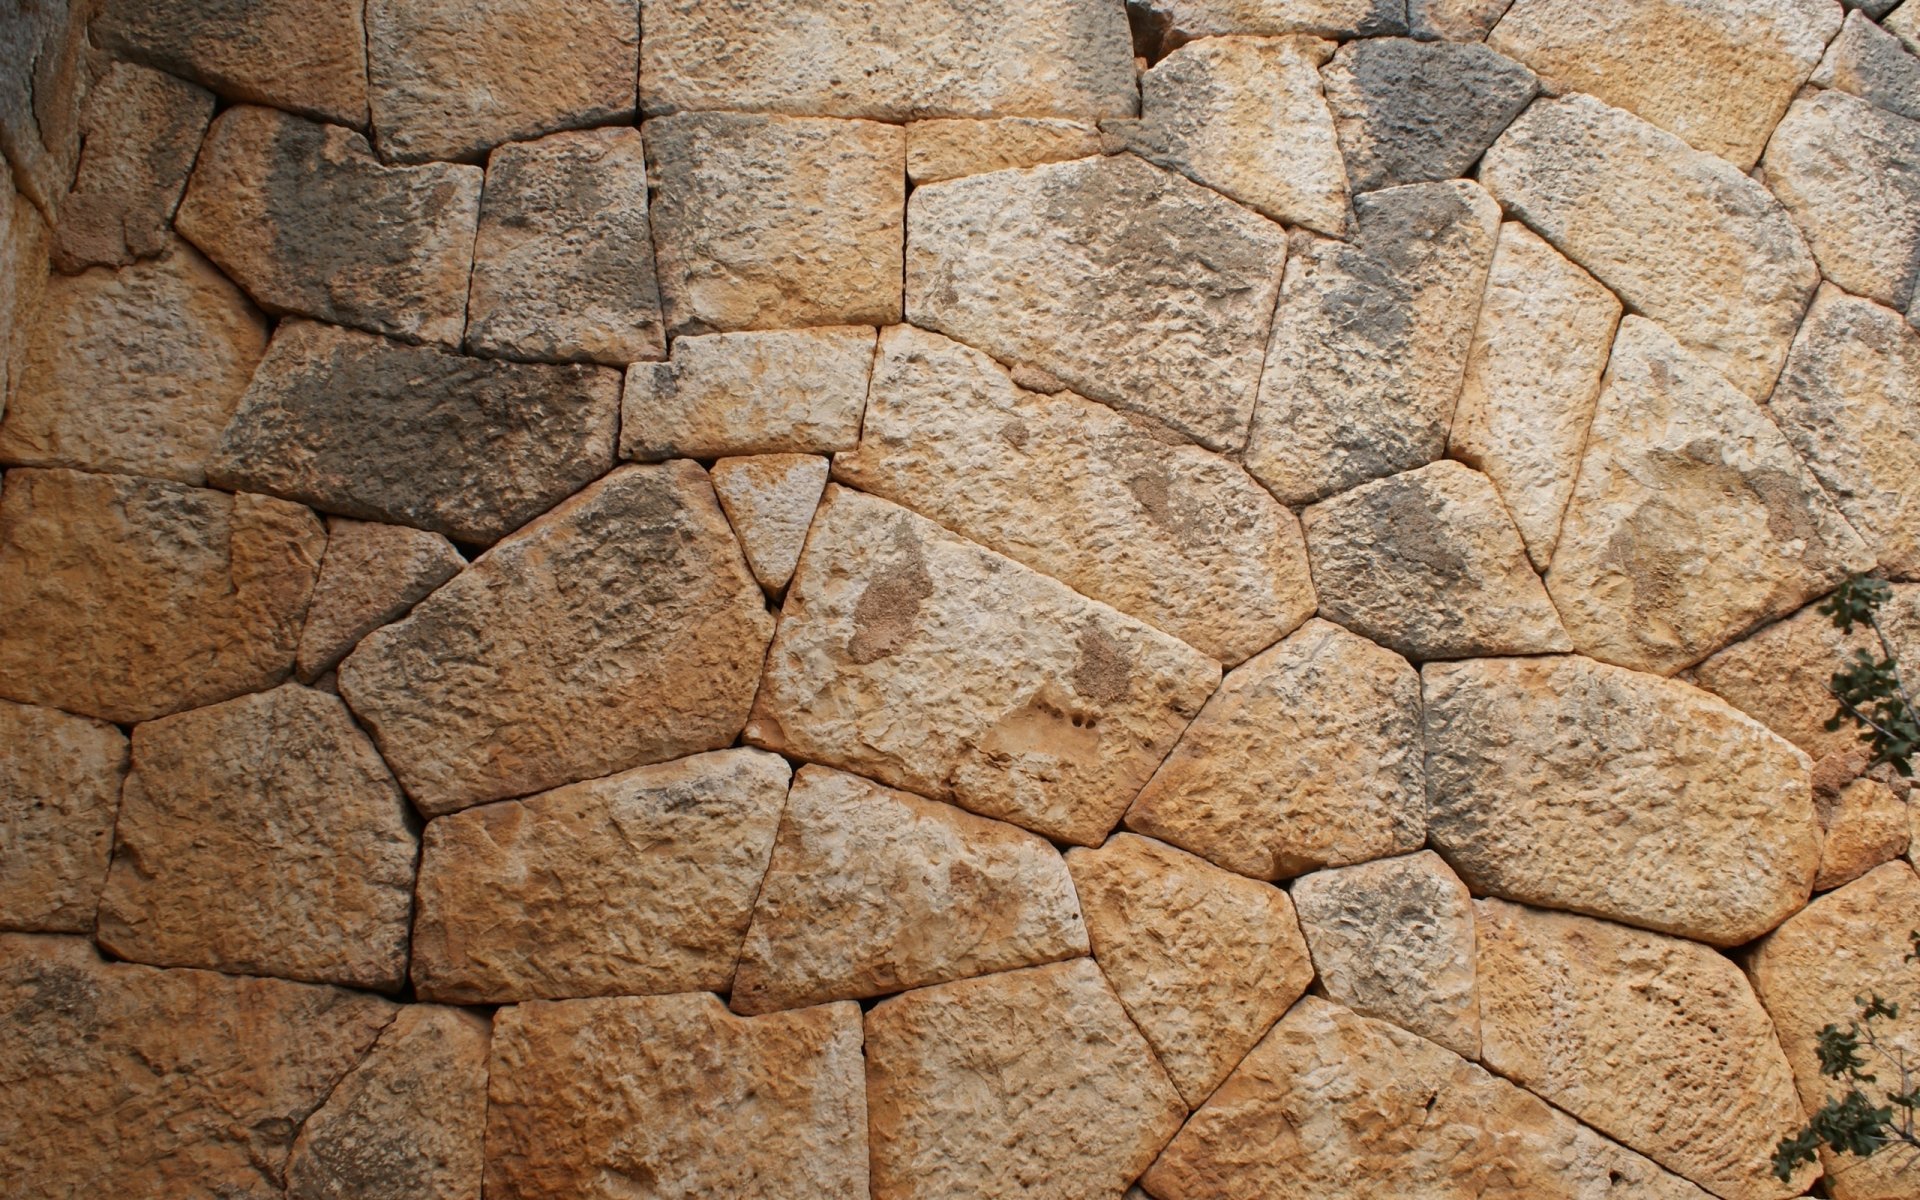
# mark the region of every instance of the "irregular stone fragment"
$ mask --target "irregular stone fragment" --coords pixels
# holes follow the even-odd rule
[[[1406,33],[1406,0],[1144,0],[1130,8],[1141,35],[1137,40],[1146,50],[1163,55],[1194,39],[1226,34],[1278,35],[1303,33],[1340,40]]]
[[[906,127],[906,161],[909,181],[916,186],[974,174],[1086,157],[1102,152],[1099,132],[1092,124],[1060,118],[1009,117],[989,120],[939,119],[913,122]]]
[[[1199,1106],[1272,1025],[1308,989],[1314,968],[1286,892],[1222,870],[1188,854],[1136,835],[1121,833],[1098,849],[1075,848],[1066,855],[1100,967],[1191,1109]]]
[[[508,1200],[566,1196],[586,1200],[626,1200],[638,1186],[665,1200],[726,1196],[749,1200],[785,1200],[792,1197],[850,1200],[867,1195],[867,1113],[863,1088],[860,1010],[848,1002],[755,1018],[736,1018],[712,994],[533,1002],[502,1010],[496,1017],[488,1089],[486,1197]]]
[[[1692,664],[1769,619],[1787,614],[1875,560],[1768,415],[1655,323],[1631,315],[1622,320],[1546,585],[1576,646],[1587,655],[1640,670],[1668,674]]]
[[[435,164],[417,167],[388,167],[375,159],[362,136],[338,127],[318,125],[267,109],[243,106],[227,110],[215,120],[175,220],[178,229],[270,312],[303,315],[417,341],[457,344],[462,335],[483,171],[476,167]]]
[[[112,725],[48,708],[0,702],[0,811],[0,928],[54,932],[90,933],[112,845],[114,824],[128,762],[128,738]]]
[[[35,0],[31,3],[10,3],[0,14],[0,148],[15,184],[51,222],[57,217],[59,204],[73,181],[82,135],[82,112],[89,81],[87,25],[92,5],[89,0]]]
[[[1720,158],[1691,149],[1678,138],[1587,95],[1536,100],[1484,155],[1478,177],[1507,210],[1618,294],[1630,309],[1665,326],[1679,342],[1751,398],[1764,398],[1780,369],[1819,271],[1792,221],[1768,191]],[[1685,69],[1722,89],[1720,76],[1689,61]]]
[[[1825,56],[1809,81],[1815,85],[1847,92],[1900,116],[1920,120],[1920,61],[1910,54],[1897,37],[1878,26],[1862,11],[1849,11],[1841,33],[1828,47]]]
[[[1312,238],[1288,263],[1245,456],[1248,469],[1287,505],[1306,504],[1361,483],[1431,462],[1442,456],[1499,227],[1499,207],[1474,183],[1457,181],[1390,189],[1357,198],[1357,244]]]
[[[1462,177],[1539,90],[1532,71],[1477,43],[1399,39],[1370,39],[1346,44],[1323,71],[1327,96],[1354,191],[1361,192],[1405,184]]]
[[[1899,5],[1900,0],[1841,0],[1850,13],[1855,9],[1875,20],[1882,18]]]
[[[403,616],[414,604],[459,572],[466,564],[457,550],[441,535],[415,529],[332,517],[327,520],[328,540],[296,655],[296,675],[307,684],[335,666],[365,635]]]
[[[4,415],[12,388],[10,360],[26,346],[48,278],[51,237],[45,220],[30,200],[15,191],[10,171],[0,170],[0,415]]]
[[[1419,728],[1419,679],[1400,656],[1316,618],[1282,642],[1231,671],[1126,813],[1127,828],[1176,844],[1233,871],[1263,879],[1285,879],[1327,865],[1343,865],[1417,850],[1425,835]]]
[[[1690,672],[1690,679],[1798,746],[1815,760],[1859,747],[1859,730],[1849,725],[1830,731],[1823,727],[1837,707],[1829,686],[1832,674],[1850,664],[1858,652],[1868,651],[1881,658],[1880,646],[1862,625],[1845,635],[1812,603],[1788,618],[1766,626],[1702,662]]]
[[[463,356],[435,347],[416,347],[361,332],[305,321],[284,321],[219,444],[208,474],[218,485],[296,500],[339,515],[418,526],[458,540],[486,544],[505,536],[599,477],[614,466],[621,379],[616,371],[589,365],[522,364]]]
[[[1903,4],[1886,14],[1882,24],[1887,31],[1895,34],[1910,52],[1920,55],[1920,9]]]
[[[116,61],[90,88],[82,121],[83,150],[71,191],[61,202],[54,254],[60,269],[74,273],[93,265],[120,266],[165,252],[171,241],[171,223],[214,109],[215,97],[205,90],[160,72]]]
[[[770,592],[782,592],[791,578],[828,477],[829,466],[826,458],[809,455],[785,454],[721,459],[715,463],[711,475],[716,494],[743,547],[748,562],[761,586]]]
[[[1266,335],[1287,249],[1282,229],[1191,181],[1123,155],[982,175],[918,188],[909,204],[906,303],[909,319],[1009,362],[1040,367],[1088,398],[1153,417],[1212,450],[1236,450],[1246,435]]]
[[[719,331],[842,324],[886,324],[900,320],[905,134],[896,125],[731,113],[693,113],[653,119],[644,126],[646,166],[654,191],[651,214],[667,334],[672,336]]]
[[[1221,660],[1236,663],[1277,640],[1310,616],[1316,603],[1297,520],[1235,464],[1189,444],[1168,445],[1135,420],[1073,395],[1044,396],[1024,391],[990,357],[937,335],[904,325],[883,333],[859,448],[834,458],[836,479],[913,508],[953,530],[1166,631]]]
[[[829,486],[790,592],[745,737],[754,744],[859,773],[1069,842],[1097,845],[1219,681],[1219,666],[1184,644],[883,500]]]
[[[701,467],[685,462],[617,470],[495,547],[413,609],[405,620],[373,632],[340,666],[340,692],[370,729],[415,805],[432,815],[731,744],[745,721],[773,623]]]
[[[1490,30],[1511,5],[1512,0],[1407,0],[1409,31],[1414,37],[1455,41],[1483,41]]]
[[[1141,1173],[1181,1123],[1185,1110],[1179,1095],[1094,962],[1085,958],[912,991],[879,1003],[866,1016],[866,1064],[872,1163],[872,1195],[878,1200],[1019,1194],[1037,1200],[1084,1200],[1116,1194]]]
[[[9,470],[0,494],[0,696],[128,724],[276,685],[289,671],[324,546],[324,529],[308,510],[273,498],[222,493],[158,481],[57,470]]]
[[[1423,677],[1429,839],[1475,892],[1605,917],[1722,946],[1739,945],[1770,929],[1806,903],[1820,851],[1806,756],[1750,719],[1693,687],[1576,657],[1482,660],[1426,666]]]
[[[1815,808],[1825,836],[1814,890],[1824,891],[1844,885],[1906,852],[1911,834],[1908,807],[1885,785],[1872,779],[1856,779],[1832,796],[1815,793]]]

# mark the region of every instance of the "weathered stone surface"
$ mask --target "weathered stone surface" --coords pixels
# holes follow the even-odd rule
[[[112,63],[89,90],[82,121],[83,150],[71,191],[61,202],[53,257],[62,270],[76,272],[95,265],[120,266],[165,252],[171,240],[171,223],[215,106],[213,94],[166,74],[125,63]]]
[[[1850,663],[1858,651],[1869,650],[1879,659],[1881,649],[1867,628],[1857,626],[1851,634],[1842,634],[1814,603],[1789,617],[1767,626],[1705,660],[1690,672],[1690,679],[1801,748],[1815,760],[1859,747],[1859,729],[1849,726],[1829,732],[1823,725],[1837,710],[1829,685],[1832,674]]]
[[[746,736],[751,743],[859,773],[1069,842],[1097,845],[1219,681],[1219,666],[1182,643],[883,500],[829,486],[787,601]]]
[[[1138,43],[1164,54],[1193,39],[1226,34],[1278,35],[1304,33],[1339,40],[1406,33],[1404,0],[1142,0],[1134,16],[1142,35]]]
[[[641,1186],[650,1195],[677,1200],[724,1196],[750,1200],[782,1200],[799,1196],[850,1200],[867,1195],[867,1110],[863,1091],[860,1010],[851,1002],[755,1018],[737,1018],[709,994],[528,1003],[503,1010],[496,1016],[489,1084],[485,1196],[507,1200],[565,1196],[588,1200],[623,1200]]]
[[[1542,1103],[1530,1094],[1425,1039],[1311,996],[1294,1007],[1195,1115],[1150,1170],[1144,1180],[1158,1200],[1203,1200],[1247,1196],[1311,1196],[1319,1200],[1365,1200],[1386,1195],[1447,1200],[1706,1200],[1707,1194]]]
[[[1287,243],[1281,228],[1186,179],[1124,155],[983,175],[918,188],[909,203],[905,302],[910,319],[1009,362],[1040,367],[1084,396],[1157,419],[1213,450],[1236,450],[1244,438]]]
[[[1575,657],[1485,660],[1430,665],[1423,670],[1428,837],[1476,893],[1602,916],[1722,946],[1739,945],[1772,928],[1806,902],[1820,851],[1806,756],[1761,726],[1714,698],[1682,684]]]
[[[128,765],[128,738],[112,725],[42,707],[0,702],[0,802],[0,928],[52,932],[91,933],[100,886],[105,878],[122,784]]]
[[[731,744],[746,719],[773,622],[701,467],[684,462],[619,469],[500,544],[414,608],[405,620],[372,633],[340,666],[340,693],[370,728],[409,795],[423,812],[436,814]]]
[[[1664,325],[1680,343],[1752,398],[1763,399],[1781,368],[1807,298],[1818,281],[1817,267],[1792,221],[1768,191],[1723,160],[1695,149],[1633,115],[1581,94],[1531,104],[1483,157],[1478,175],[1504,208],[1613,290],[1632,310]],[[1689,61],[1685,69],[1722,90],[1720,75]]]
[[[91,4],[59,0],[37,0],[33,3],[12,3],[0,15],[0,149],[16,185],[52,221],[73,179],[82,135],[82,111],[88,80],[86,28]]]
[[[1463,175],[1536,94],[1538,83],[1527,68],[1477,43],[1396,39],[1357,40],[1344,46],[1322,73],[1352,188],[1360,192],[1410,183],[1445,180]]]
[[[1197,1107],[1312,982],[1313,966],[1286,892],[1222,870],[1184,852],[1123,832],[1098,849],[1076,848],[1066,854],[1099,966],[1191,1109]]]
[[[1009,117],[989,120],[939,119],[913,122],[906,127],[906,162],[909,181],[915,186],[975,174],[1079,158],[1100,153],[1102,144],[1096,126],[1063,118]]]
[[[1903,4],[1888,13],[1882,21],[1883,26],[1887,31],[1895,34],[1910,52],[1920,54],[1920,9]]]
[[[1279,644],[1231,671],[1127,812],[1126,827],[1183,847],[1228,869],[1263,879],[1286,879],[1323,866],[1349,864],[1419,849],[1425,833],[1419,742],[1419,678],[1399,656],[1317,618]]]
[[[30,200],[14,189],[10,171],[0,170],[0,415],[4,415],[12,385],[11,358],[26,345],[50,271],[49,261],[52,238],[45,220]]]
[[[864,327],[832,327],[798,330],[739,333],[675,338],[670,363],[634,363],[626,377],[621,427],[621,456],[641,460],[779,453],[829,453],[853,448],[859,439],[874,354],[875,330]]]
[[[332,517],[327,519],[328,541],[307,612],[296,655],[296,676],[308,683],[332,668],[368,633],[403,616],[417,602],[459,572],[466,564],[456,549],[441,535],[416,529]]]
[[[460,540],[485,544],[503,537],[604,474],[614,466],[621,380],[616,371],[589,365],[522,364],[462,356],[434,347],[416,347],[357,331],[305,321],[284,321],[221,440],[208,474],[220,486],[275,495],[345,516],[417,526]]]
[[[1497,240],[1500,212],[1487,193],[1467,181],[1410,185],[1357,198],[1357,244],[1314,238],[1289,261],[1246,448],[1246,466],[1285,504],[1305,504],[1376,478],[1429,463],[1443,455],[1482,292]]]
[[[176,217],[177,228],[270,312],[299,314],[417,341],[457,344],[462,335],[483,172],[476,167],[439,164],[389,168],[374,158],[364,138],[348,130],[312,123],[264,108],[241,106],[216,117]]]
[[[748,563],[763,588],[776,593],[786,588],[796,566],[811,522],[828,478],[829,464],[824,457],[796,453],[720,459],[713,467],[711,477],[715,492],[744,550]]]
[[[1831,795],[1815,790],[1815,808],[1825,835],[1814,890],[1824,891],[1842,886],[1901,856],[1908,850],[1910,835],[1909,807],[1883,783],[1861,777]]]
[[[165,482],[67,471],[18,469],[7,472],[0,494],[0,696],[129,724],[276,685],[288,675],[323,549],[325,532],[309,510],[272,498],[221,493]]]
[[[1556,547],[1564,511],[1574,485],[1621,310],[1614,295],[1519,222],[1503,223],[1483,296],[1449,437],[1449,454],[1491,478],[1522,537],[1535,569],[1546,571]]]
[[[1920,61],[1907,51],[1898,38],[1874,23],[1863,11],[1849,11],[1841,33],[1832,43],[1809,81],[1816,85],[1846,92],[1901,116],[1920,120]]]
[[[874,1006],[865,1019],[873,1196],[880,1200],[909,1200],[959,1195],[1064,1200],[1112,1196],[1138,1177],[1181,1123],[1185,1109],[1174,1087],[1092,959],[1009,972],[909,992]]]
[[[843,324],[887,324],[901,319],[905,134],[899,127],[874,123],[728,113],[691,113],[649,120],[644,127],[647,172],[654,190],[651,212],[667,334]]]
[[[1875,558],[1764,411],[1652,321],[1629,315],[1621,323],[1547,584],[1573,642],[1586,655],[1641,670],[1667,674],[1691,665],[1767,620],[1791,612],[1849,575],[1871,567]]]
[[[1510,6],[1513,0],[1407,0],[1407,14],[1410,34],[1421,38],[1457,41],[1482,41],[1494,25]]]
[[[1475,938],[1472,900],[1468,889],[1433,851],[1422,851],[1412,855],[1316,872],[1294,881],[1292,894],[1317,976],[1326,996],[1365,1016],[1387,1020],[1470,1059],[1480,1055],[1479,1003],[1475,981]]]
[[[1165,631],[1226,662],[1239,662],[1285,635],[1311,615],[1316,603],[1297,520],[1235,464],[1189,444],[1169,445],[1132,419],[1072,394],[1046,396],[1024,391],[987,355],[932,333],[901,325],[882,334],[859,447],[833,461],[836,479],[911,507],[956,531]]]
[[[1491,482],[1483,475],[1448,459],[1422,468],[1368,483],[1306,509],[1302,520],[1322,615],[1416,661],[1507,654],[1548,653],[1573,649],[1546,590],[1528,563],[1524,545]]]

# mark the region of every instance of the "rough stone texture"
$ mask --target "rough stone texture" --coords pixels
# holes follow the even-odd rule
[[[340,692],[371,731],[414,803],[431,815],[731,744],[745,720],[772,627],[764,602],[700,466],[683,462],[618,470],[498,545],[416,607],[405,620],[370,634],[340,667]]]
[[[1910,819],[1907,805],[1884,784],[1864,777],[1851,782],[1831,797],[1816,790],[1815,805],[1824,836],[1819,868],[1814,881],[1815,891],[1826,891],[1848,883],[1907,852],[1910,838]]]
[[[913,122],[906,127],[906,161],[908,178],[915,186],[975,174],[1074,159],[1101,153],[1102,142],[1097,129],[1092,124],[1060,118],[1012,117],[988,120],[940,119]]]
[[[15,183],[51,222],[73,179],[82,133],[82,113],[88,78],[86,27],[91,0],[36,0],[32,3],[11,3],[0,14],[0,147]]]
[[[483,173],[478,167],[439,164],[417,167],[386,167],[373,156],[364,138],[346,129],[315,124],[261,107],[229,108],[215,120],[176,217],[176,227],[270,312],[303,315],[413,340],[457,344],[462,334]]]
[[[1139,44],[1163,54],[1193,39],[1226,34],[1278,35],[1304,33],[1329,38],[1343,39],[1406,33],[1404,0],[1143,0],[1133,7],[1143,36],[1136,39]]]
[[[520,1000],[728,989],[780,822],[791,769],[775,755],[736,748],[579,783],[522,800],[486,805],[432,821],[427,827],[419,876],[412,977],[420,996],[449,1003],[502,1003]]]
[[[828,459],[814,455],[781,454],[720,459],[713,467],[711,477],[715,492],[740,542],[750,566],[763,588],[776,594],[784,589],[791,578],[829,474]]]
[[[124,63],[112,63],[89,90],[81,126],[82,152],[71,191],[61,202],[53,257],[62,270],[76,272],[95,265],[120,266],[165,252],[171,240],[171,223],[214,108],[216,98],[205,90],[165,74]]]
[[[1291,891],[1323,994],[1362,1015],[1389,1021],[1471,1060],[1480,1056],[1479,1000],[1476,987],[1474,915],[1470,892],[1437,854],[1425,850],[1412,855],[1316,872],[1296,880]]]
[[[1842,634],[1827,615],[1818,612],[1817,604],[1810,604],[1790,617],[1769,625],[1702,662],[1690,672],[1690,679],[1801,748],[1814,760],[1859,748],[1859,729],[1849,726],[1831,732],[1823,727],[1838,707],[1828,687],[1832,674],[1850,664],[1859,651],[1870,650],[1878,660],[1881,648],[1868,630],[1857,626],[1851,634]]]
[[[405,615],[414,604],[459,572],[465,564],[458,551],[441,535],[415,529],[332,517],[327,520],[328,540],[298,646],[295,669],[297,677],[307,684],[334,667],[366,634]]]
[[[1407,0],[1409,32],[1419,38],[1459,41],[1482,41],[1511,4],[1513,0]]]
[[[1613,294],[1518,221],[1503,224],[1485,288],[1449,437],[1448,454],[1491,478],[1522,537],[1534,568],[1545,572],[1554,553],[1566,504],[1572,493],[1621,310]]]
[[[48,281],[51,237],[45,220],[30,200],[14,189],[10,171],[0,169],[0,417],[6,412],[8,396],[13,387],[10,360],[26,346],[40,300]]]
[[[1252,411],[1262,351],[1287,249],[1281,228],[1186,179],[1124,155],[983,175],[918,188],[909,203],[906,303],[909,319],[1012,363],[1042,368],[1084,396],[1155,418],[1212,450],[1238,449]]]
[[[621,381],[619,373],[597,366],[524,364],[462,356],[434,347],[416,347],[352,330],[305,321],[284,321],[222,438],[208,474],[219,486],[274,495],[344,516],[418,526],[458,540],[487,544],[503,537],[604,474],[614,466]]]
[[[267,346],[267,324],[243,295],[191,247],[175,240],[159,260],[50,280],[13,363],[11,396],[0,432],[0,462],[129,473],[200,484],[220,434]]]
[[[1092,959],[1074,961],[916,990],[884,1001],[865,1016],[873,1197],[883,1200],[964,1196],[1075,1200],[1112,1196],[1141,1174],[1180,1124],[1186,1111],[1179,1095]]]
[[[807,765],[796,775],[730,992],[735,1011],[757,1013],[844,999],[860,999],[1087,954],[1089,940],[1069,873],[1052,846],[1031,833],[834,771]]]
[[[1219,681],[1219,666],[1182,643],[883,500],[830,486],[792,586],[745,736],[755,744],[852,771],[1028,828],[1059,841],[1098,845]]]
[[[555,134],[534,143],[501,145],[490,154],[480,212],[466,327],[467,345],[476,352],[533,360],[591,361],[622,367],[637,360],[662,358],[666,354],[647,208],[647,179],[641,133],[630,128]]]
[[[1461,42],[1372,39],[1347,43],[1323,71],[1326,93],[1355,192],[1462,176],[1535,95],[1538,85],[1531,71],[1482,45]]]
[[[1895,34],[1909,51],[1920,54],[1920,8],[1913,8],[1903,3],[1886,15],[1882,23],[1886,30]]]
[[[1457,1200],[1707,1200],[1707,1195],[1639,1155],[1605,1139],[1524,1091],[1420,1037],[1312,996],[1295,1006],[1186,1125],[1144,1179],[1158,1200],[1213,1200],[1249,1196],[1311,1196],[1319,1200],[1361,1200],[1388,1195]]]
[[[1246,451],[1246,466],[1285,504],[1305,504],[1376,478],[1423,465],[1442,456],[1499,227],[1499,210],[1485,191],[1459,180],[1389,189],[1357,198],[1357,244],[1312,238],[1288,263]]]
[[[668,335],[795,326],[892,323],[901,319],[905,134],[899,127],[874,123],[729,113],[694,113],[651,119],[644,127],[646,166],[654,192],[651,211],[666,329]]]
[[[0,809],[0,929],[85,933],[92,931],[99,891],[106,875],[121,787],[128,765],[128,738],[112,725],[42,707],[0,703]]]
[[[1629,316],[1622,321],[1547,584],[1573,642],[1586,655],[1664,675],[1693,664],[1766,620],[1787,614],[1855,572],[1871,568],[1875,559],[1765,412],[1650,320]]]
[[[1238,662],[1284,636],[1312,614],[1316,602],[1297,520],[1237,465],[1189,444],[1169,445],[1128,416],[1070,394],[1045,396],[1021,390],[1001,366],[980,352],[907,325],[883,333],[859,448],[834,458],[836,479],[913,508],[953,530],[1174,635],[1221,661]]]
[[[1263,879],[1284,879],[1327,865],[1344,865],[1419,849],[1425,833],[1422,763],[1418,747],[1419,679],[1400,656],[1317,618],[1285,640],[1231,671],[1127,812],[1126,827],[1183,847],[1228,869]]]
[[[1507,654],[1549,653],[1573,649],[1544,586],[1527,561],[1525,547],[1490,480],[1455,462],[1445,461],[1369,483],[1306,509],[1302,521],[1322,615],[1416,661]]]
[[[1844,91],[1901,116],[1920,120],[1920,61],[1907,51],[1898,38],[1875,24],[1864,12],[1849,11],[1841,33],[1830,45],[1810,81],[1814,85]]]
[[[867,1195],[867,1111],[863,1091],[860,1010],[851,1002],[749,1019],[733,1016],[710,994],[529,1003],[502,1010],[496,1018],[490,1067],[485,1196],[504,1200],[570,1196],[583,1200],[624,1200],[638,1189],[665,1200],[726,1196],[749,1200],[786,1200],[793,1197],[851,1200]]]
[[[1066,855],[1099,966],[1191,1109],[1197,1108],[1313,980],[1313,967],[1288,895],[1277,888],[1226,872],[1186,853],[1125,832],[1098,849],[1075,848]]]
[[[0,493],[0,696],[129,724],[276,685],[291,669],[303,618],[324,548],[324,530],[309,510],[267,497],[228,494],[157,481],[55,470],[9,470]]]

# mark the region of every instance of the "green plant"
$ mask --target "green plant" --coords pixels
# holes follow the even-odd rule
[[[1900,664],[1877,614],[1892,592],[1884,580],[1863,576],[1848,579],[1819,609],[1843,632],[1851,632],[1855,625],[1865,625],[1874,632],[1882,655],[1877,658],[1868,650],[1858,650],[1851,668],[1833,674],[1829,687],[1839,705],[1825,726],[1836,731],[1850,721],[1860,726],[1862,740],[1868,742],[1875,751],[1875,763],[1887,762],[1904,777],[1912,777],[1912,758],[1920,749],[1920,714],[1901,672]]]

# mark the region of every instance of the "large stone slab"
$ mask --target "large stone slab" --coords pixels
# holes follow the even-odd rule
[[[1323,71],[1326,93],[1355,192],[1462,176],[1532,98],[1539,87],[1531,71],[1504,56],[1476,43],[1380,38],[1348,42]]]
[[[1874,23],[1863,11],[1849,10],[1841,34],[1831,43],[1809,82],[1815,85],[1847,92],[1900,116],[1920,120],[1920,60],[1909,53],[1899,38]]]
[[[1011,117],[992,119],[937,119],[911,122],[905,129],[908,180],[916,186],[969,175],[1080,158],[1100,153],[1102,144],[1098,129],[1087,122],[1045,117]]]
[[[418,601],[459,572],[466,564],[457,550],[441,535],[402,526],[384,525],[334,517],[327,520],[328,541],[299,642],[295,667],[296,676],[308,684],[333,667],[368,633],[403,616]]]
[[[1164,54],[1191,40],[1217,35],[1238,34],[1272,35],[1306,33],[1328,38],[1344,39],[1406,33],[1404,0],[1143,0],[1134,18],[1139,30],[1138,42],[1145,51]]]
[[[91,933],[101,884],[106,875],[123,780],[128,768],[127,736],[109,724],[43,707],[0,702],[0,744],[8,748],[0,760],[0,928],[29,931]]]

